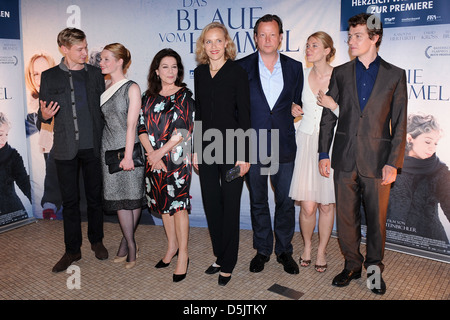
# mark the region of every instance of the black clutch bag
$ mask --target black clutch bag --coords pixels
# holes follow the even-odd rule
[[[239,177],[240,177],[240,166],[236,166],[226,172],[225,180],[228,182],[230,182]]]
[[[116,150],[111,150],[105,151],[105,162],[108,167],[109,173],[112,174],[124,170],[118,166],[124,157],[125,148],[121,148]],[[144,159],[140,142],[138,142],[134,145],[132,157],[134,162],[134,167],[140,167],[144,166]]]

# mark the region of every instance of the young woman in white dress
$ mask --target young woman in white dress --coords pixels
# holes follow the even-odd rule
[[[327,91],[333,67],[329,63],[335,52],[332,39],[327,33],[320,31],[308,36],[306,47],[306,58],[308,63],[313,64],[311,68],[304,69],[304,83],[302,95],[302,109],[297,105],[293,105],[292,112],[293,117],[303,116],[298,127],[296,139],[297,143],[297,151],[294,172],[290,189],[291,198],[300,202],[301,209],[299,218],[301,231],[305,249],[300,257],[300,265],[305,268],[311,264],[312,238],[316,224],[316,213],[319,209],[319,219],[318,224],[319,242],[315,266],[315,270],[319,272],[325,272],[327,268],[326,257],[326,248],[333,228],[335,200],[333,176],[332,171],[329,178],[321,176],[318,169],[319,157],[317,152],[318,148],[319,127],[323,107],[318,105],[317,96]],[[326,106],[338,113],[337,105],[330,99]]]

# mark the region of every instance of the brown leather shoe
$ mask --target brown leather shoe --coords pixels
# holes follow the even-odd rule
[[[58,272],[65,271],[72,263],[81,259],[81,253],[73,254],[72,254],[66,252],[63,256],[56,264],[51,271],[56,273]]]
[[[95,257],[100,260],[104,260],[108,259],[108,252],[106,248],[104,246],[102,242],[96,242],[98,243],[91,244],[91,248],[95,253]]]

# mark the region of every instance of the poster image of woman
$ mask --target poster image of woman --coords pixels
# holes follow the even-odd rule
[[[387,219],[387,236],[390,241],[397,242],[405,242],[411,246],[446,254],[450,254],[449,237],[439,215],[439,206],[443,212],[444,219],[450,220],[450,172],[448,166],[439,160],[436,154],[437,145],[442,135],[442,130],[433,115],[411,114],[408,116],[406,152],[403,167],[394,184],[391,191]]]
[[[34,209],[33,214],[40,219],[42,211],[42,218],[47,219],[61,219],[61,210],[62,202],[58,182],[54,160],[51,151],[53,144],[53,123],[49,124],[41,123],[39,129],[37,122],[37,114],[39,106],[39,102],[40,80],[42,72],[50,68],[56,66],[53,57],[44,51],[38,51],[30,58],[25,70],[25,82],[27,90],[27,117],[25,122],[27,138],[29,139],[31,156],[31,160],[34,170],[32,170],[31,179]]]

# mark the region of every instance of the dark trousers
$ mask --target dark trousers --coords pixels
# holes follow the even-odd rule
[[[356,170],[351,172],[335,171],[334,176],[337,212],[337,230],[341,249],[345,259],[345,268],[352,271],[360,270],[363,264],[365,268],[374,265],[378,265],[383,272],[384,267],[382,260],[384,256],[385,239],[386,231],[386,219],[389,196],[391,185],[381,186],[381,179],[363,177]],[[367,231],[366,238],[366,259],[360,252],[361,230],[361,201],[364,201],[364,207],[366,218]]]
[[[240,220],[240,202],[244,178],[240,177],[230,182],[225,181],[226,172],[235,166],[228,164],[199,164],[199,175],[203,204],[206,216],[214,254],[217,258],[216,263],[221,266],[221,271],[225,273],[231,273],[237,263],[239,244]]]
[[[61,197],[60,190],[58,182],[56,167],[55,160],[53,156],[52,152],[48,153],[49,154],[44,154],[46,166],[46,172],[44,182],[44,192],[43,196],[41,200],[42,207],[45,203],[52,203],[58,208],[60,207],[62,202]]]
[[[294,201],[289,196],[289,192],[294,166],[294,162],[287,163],[280,163],[277,172],[270,175],[270,181],[274,191],[275,204],[274,223],[274,232],[272,228],[271,218],[268,200],[268,176],[261,174],[262,164],[252,164],[247,176],[251,205],[251,217],[253,233],[253,245],[257,252],[266,256],[270,256],[273,251],[274,238],[273,233],[275,233],[275,252],[278,256],[282,253],[293,253],[292,240],[295,228],[295,212]]]
[[[80,204],[79,185],[79,168],[82,171],[87,205],[88,231],[88,238],[91,244],[102,241],[103,235],[102,187],[101,164],[100,159],[94,156],[93,149],[84,149],[79,151],[74,159],[70,160],[55,160],[59,183],[63,205],[63,215],[64,237],[66,252],[72,254],[80,252],[82,241]]]

